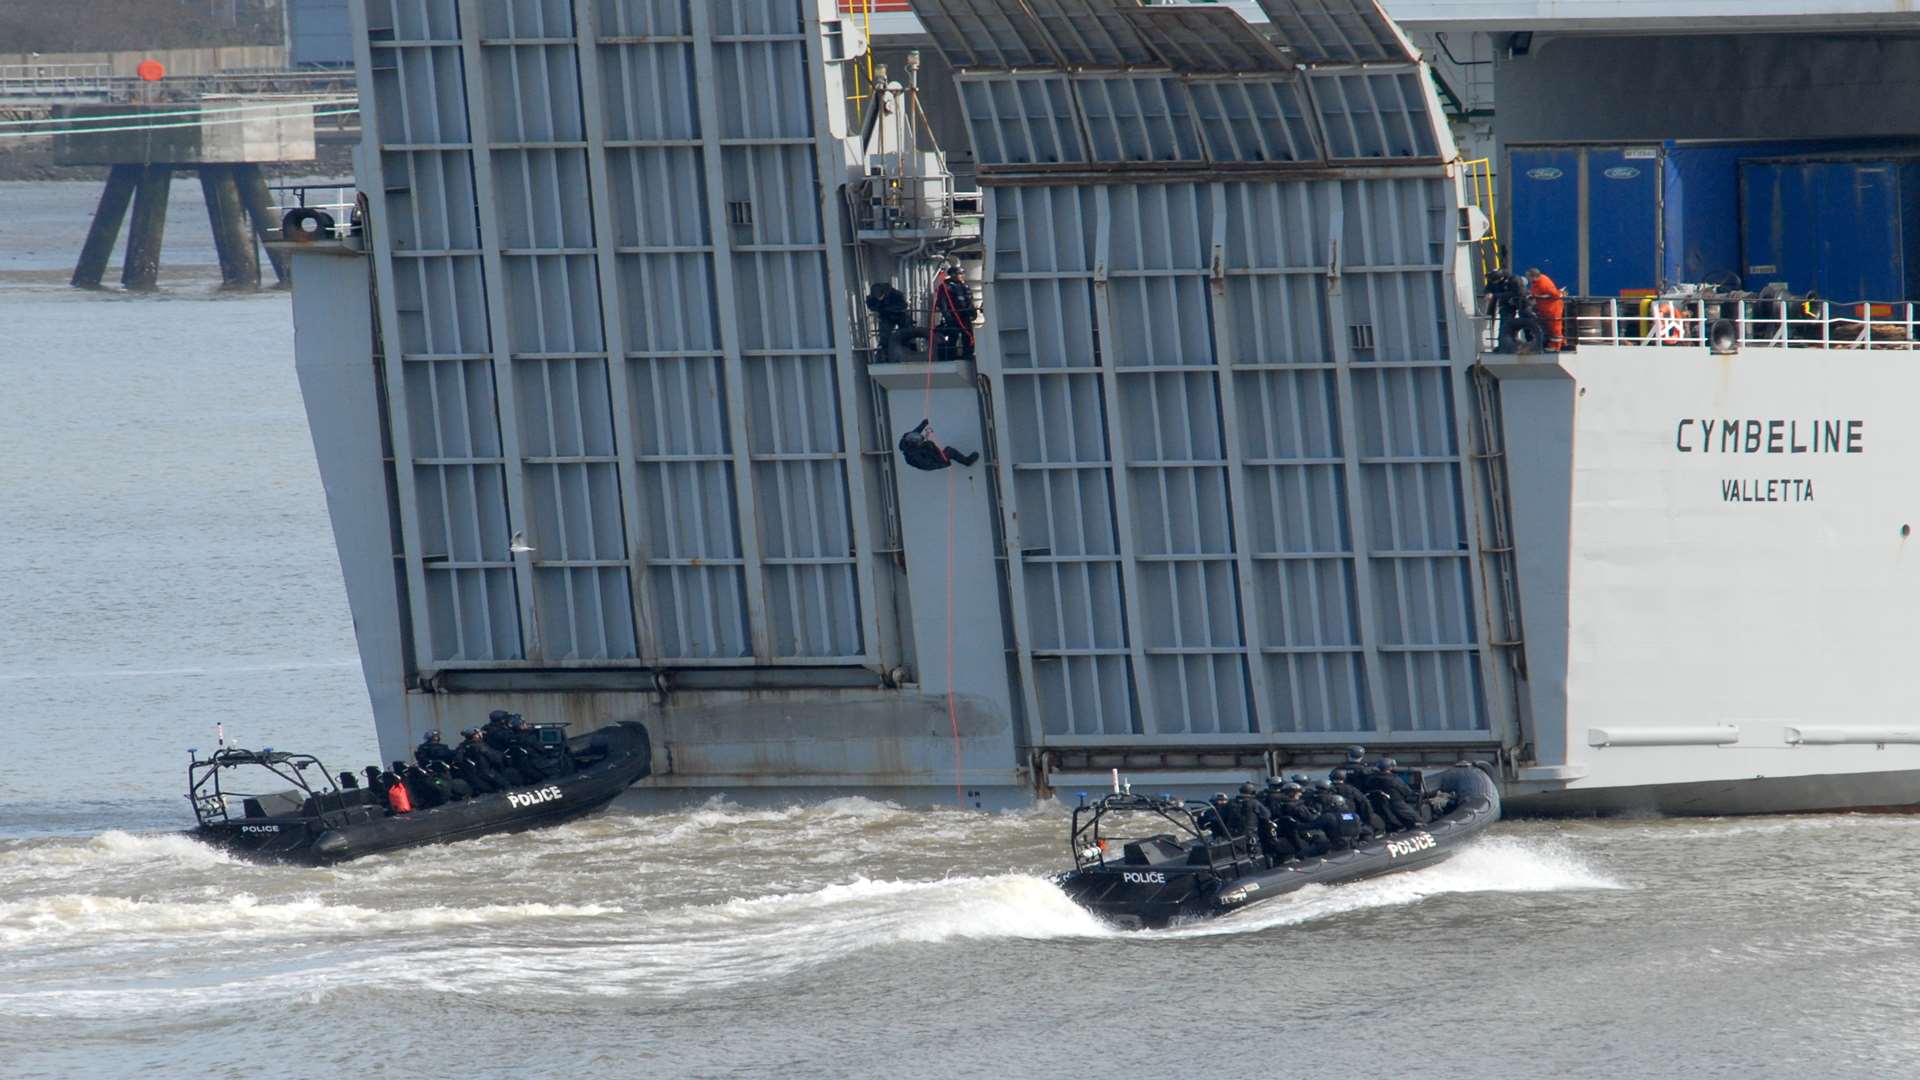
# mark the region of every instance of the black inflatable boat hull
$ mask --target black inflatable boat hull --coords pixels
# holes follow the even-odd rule
[[[559,824],[598,811],[651,771],[651,740],[643,725],[628,720],[569,740],[576,752],[586,752],[595,738],[606,741],[606,757],[567,776],[405,814],[390,815],[373,808],[361,808],[330,824],[301,816],[241,818],[195,829],[196,838],[254,859],[322,866],[373,854],[427,844],[444,843]]]
[[[1262,859],[1244,859],[1213,867],[1178,864],[1132,865],[1113,860],[1065,873],[1056,881],[1072,900],[1110,922],[1125,928],[1160,928],[1174,922],[1216,917],[1282,896],[1311,884],[1333,885],[1416,869],[1442,861],[1500,817],[1500,795],[1492,779],[1477,767],[1457,766],[1432,776],[1435,787],[1453,792],[1459,801],[1453,810],[1418,829],[1393,834],[1344,852],[1268,867]]]

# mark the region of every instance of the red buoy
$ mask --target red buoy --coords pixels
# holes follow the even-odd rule
[[[162,63],[154,59],[145,59],[136,66],[136,73],[140,79],[149,82],[158,81],[166,75],[166,69]]]

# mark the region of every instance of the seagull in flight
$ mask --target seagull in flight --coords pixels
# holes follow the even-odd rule
[[[509,551],[514,555],[535,551],[533,547],[527,544],[524,531],[515,531],[510,540]]]

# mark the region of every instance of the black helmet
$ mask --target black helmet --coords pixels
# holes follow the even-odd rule
[[[1380,768],[1390,771],[1398,767],[1396,760],[1390,757],[1382,757],[1380,760]]]
[[[516,713],[511,715],[509,722],[509,727],[516,730],[526,727],[527,723],[522,715]]]
[[[1313,790],[1317,792],[1329,791],[1331,786],[1329,782],[1325,780],[1313,780],[1310,786]]]
[[[1295,782],[1289,781],[1281,786],[1281,793],[1285,796],[1290,798],[1299,796],[1302,791],[1301,785]]]
[[[1358,763],[1364,760],[1366,752],[1364,747],[1359,745],[1350,745],[1346,751],[1346,756],[1349,763]]]
[[[1304,773],[1295,772],[1288,777],[1289,781],[1303,787],[1308,783],[1308,778]]]
[[[497,709],[489,712],[488,719],[491,722],[503,722],[507,720],[509,716],[508,711]]]
[[[479,729],[471,727],[461,729],[460,733],[462,737],[470,739],[479,735]]]
[[[1284,780],[1281,776],[1276,775],[1267,777],[1266,784],[1267,788],[1272,789],[1281,788],[1284,784]]]
[[[1334,782],[1345,782],[1349,775],[1349,770],[1344,767],[1334,767],[1329,774],[1329,779]]]
[[[956,263],[949,267],[948,273],[952,276],[965,276],[965,265]]]
[[[1225,793],[1217,792],[1211,797],[1210,802],[1218,804],[1226,803],[1228,800]]]
[[[442,741],[442,733],[436,730],[427,733],[424,741],[430,743],[438,743]]]
[[[1243,795],[1254,795],[1258,793],[1256,786],[1250,782],[1241,784],[1239,788],[1239,793]]]

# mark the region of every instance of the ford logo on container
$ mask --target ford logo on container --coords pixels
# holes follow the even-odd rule
[[[1603,174],[1606,178],[1616,180],[1625,180],[1634,178],[1640,175],[1640,168],[1628,166],[1617,166],[1606,169]]]
[[[1556,180],[1564,176],[1561,169],[1550,167],[1541,167],[1528,170],[1525,175],[1530,179],[1542,181]]]

